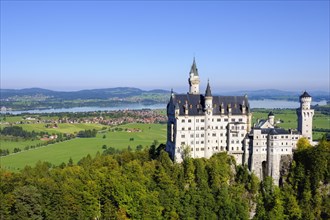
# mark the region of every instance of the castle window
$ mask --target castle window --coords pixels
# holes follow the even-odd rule
[[[199,148],[196,148],[196,151],[199,151]]]
[[[226,118],[223,120],[226,122],[228,122],[228,119]]]
[[[182,119],[181,122],[184,123],[185,121],[185,119]]]
[[[201,127],[201,130],[204,130],[204,127]]]
[[[191,123],[191,119],[188,119],[188,123]]]
[[[183,128],[182,126],[182,130],[185,130],[184,126]]]
[[[223,133],[220,133],[220,136],[223,136]]]
[[[237,151],[239,151],[239,147],[237,147]]]
[[[234,140],[231,140],[232,145],[234,142]]]
[[[280,150],[283,152],[283,149]]]
[[[199,134],[196,134],[197,139],[199,136]]]
[[[191,141],[191,145],[195,144],[193,143],[195,142]]]
[[[189,136],[192,138],[195,136],[192,134]]]
[[[204,148],[201,148],[201,151],[204,151]]]
[[[222,120],[219,118],[218,117],[217,122],[220,122]]]
[[[285,137],[288,138],[288,136]]]
[[[181,145],[185,145],[185,142],[181,142]]]
[[[204,137],[204,134],[201,134],[201,137]]]
[[[233,122],[235,122],[235,119],[233,118],[230,120]]]
[[[239,143],[239,140],[237,140],[236,143]]]
[[[258,149],[255,150],[258,152]]]
[[[191,148],[191,151],[193,151],[193,148]]]
[[[204,119],[201,119],[201,122],[204,122]]]
[[[214,122],[214,119],[212,117],[212,122]]]
[[[191,130],[191,127],[188,127],[188,130]]]
[[[213,133],[212,136],[215,137],[216,137],[216,133]]]
[[[181,135],[181,138],[185,138],[185,135]]]
[[[196,127],[196,130],[199,130],[199,127]]]
[[[215,129],[218,129],[218,126],[216,126]]]
[[[196,119],[196,122],[199,122],[199,119]]]
[[[204,141],[201,141],[201,144],[204,144]],[[203,147],[202,150],[204,150]]]
[[[196,141],[196,144],[199,144],[199,141]]]
[[[221,126],[220,129],[223,129],[223,126]]]
[[[281,136],[282,140],[284,137],[285,136]]]
[[[241,129],[244,129],[244,126],[241,126]]]
[[[232,147],[232,150],[234,150],[234,147]]]
[[[241,118],[239,118],[239,121],[242,122],[244,120]]]
[[[241,137],[244,137],[244,134],[242,132]]]

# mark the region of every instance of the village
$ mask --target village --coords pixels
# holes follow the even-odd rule
[[[22,116],[22,120],[14,122],[9,122],[5,120],[1,120],[0,124],[6,125],[25,124],[45,124],[45,128],[57,128],[59,124],[67,123],[72,124],[78,124],[82,123],[87,124],[100,124],[110,126],[115,126],[130,123],[142,123],[147,124],[162,123],[166,123],[167,119],[166,115],[157,110],[144,109],[140,110],[123,110],[100,112],[94,112],[72,113],[64,113],[42,114],[38,115],[30,114]]]

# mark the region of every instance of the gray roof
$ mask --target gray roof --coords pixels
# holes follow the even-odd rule
[[[198,76],[198,70],[196,65],[195,58],[193,59],[193,63],[191,67],[190,73],[192,73],[196,76]]]
[[[221,115],[221,109],[224,109],[224,114],[228,114],[228,109],[231,108],[231,115],[242,115],[242,108],[246,108],[245,112],[248,113],[250,109],[247,96],[213,96],[213,115]],[[205,103],[205,95],[200,95],[192,94],[186,93],[188,94],[176,94],[170,102],[177,108],[179,109],[179,115],[185,115],[185,109],[188,108],[188,115],[192,115],[195,116],[200,115],[204,115]]]
[[[307,97],[312,97],[305,91],[300,97],[300,98]]]
[[[205,96],[210,97],[212,96],[210,87],[209,82],[208,82],[205,94]]]
[[[271,112],[269,112],[268,116],[274,116],[274,114],[271,110]]]
[[[290,132],[282,128],[269,128],[265,129],[261,129],[261,133],[264,134],[275,135],[290,134]]]

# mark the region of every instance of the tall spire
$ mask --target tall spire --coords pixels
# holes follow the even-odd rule
[[[199,95],[199,85],[200,81],[198,73],[198,70],[196,66],[195,57],[194,57],[192,66],[190,71],[188,80],[189,84],[189,94]]]
[[[198,76],[198,71],[195,60],[195,58],[194,56],[192,67],[191,65],[191,69],[190,73],[193,73],[194,76]]]
[[[207,85],[207,86],[205,94],[205,96],[210,97],[212,96],[210,87],[209,83],[209,79]]]

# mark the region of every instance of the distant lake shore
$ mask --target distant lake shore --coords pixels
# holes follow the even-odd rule
[[[145,105],[137,103],[135,104],[126,104],[121,106],[111,107],[97,107],[99,106],[91,107],[75,107],[71,108],[43,109],[38,109],[18,111],[2,111],[1,114],[10,113],[8,114],[13,114],[34,113],[32,114],[38,113],[42,114],[43,113],[50,113],[73,112],[82,112],[105,111],[129,110],[154,109],[165,109],[167,104],[161,104]],[[293,101],[277,100],[272,100],[267,99],[263,100],[249,100],[250,108],[280,109],[291,109],[298,108],[301,103]],[[328,103],[324,100],[319,102],[312,102],[312,105],[325,105]]]

